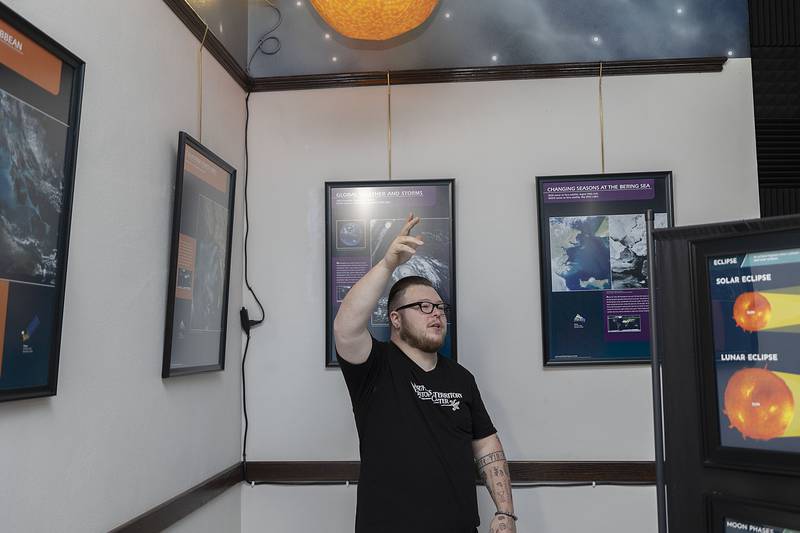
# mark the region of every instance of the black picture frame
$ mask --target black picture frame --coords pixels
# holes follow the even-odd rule
[[[232,241],[235,203],[236,169],[185,132],[179,132],[178,151],[172,225],[162,378],[224,370]],[[224,260],[220,256],[221,219],[224,215]],[[210,302],[201,302],[196,313],[194,306],[196,294],[198,298],[210,298]],[[176,344],[191,355],[187,358],[176,348]],[[225,268],[220,272],[221,260]],[[208,329],[210,324],[219,329]],[[213,343],[214,337],[218,337],[218,343]]]
[[[593,306],[591,321],[582,315],[585,307],[570,302],[560,313],[558,320],[574,316],[573,329],[594,328],[587,337],[599,347],[615,342],[619,347],[629,348],[635,344],[640,352],[615,356],[591,354],[556,354],[552,339],[556,337],[562,340],[573,338],[574,330],[556,335],[551,332],[556,321],[553,309],[554,300],[553,279],[551,249],[551,218],[591,217],[608,219],[612,216],[635,216],[645,222],[647,209],[653,209],[659,222],[661,214],[665,214],[665,228],[674,226],[673,191],[673,176],[671,171],[543,176],[536,177],[536,190],[542,322],[542,355],[544,367],[559,366],[650,364],[649,333],[649,309],[645,311],[641,304],[649,301],[646,285],[636,288],[614,288],[610,251],[608,260],[609,288],[589,290],[564,290],[563,295],[578,297],[583,293],[615,293],[633,289],[637,291],[640,311],[626,315],[610,315],[606,308],[607,301],[603,295],[597,302],[586,302]],[[606,341],[613,331],[611,318],[619,318],[620,325],[616,331],[626,335],[630,331],[635,340]],[[653,198],[644,198],[646,191],[632,186],[652,181]],[[557,189],[545,189],[550,186],[559,188],[559,184],[577,184],[574,190],[565,190],[562,197],[557,197]],[[616,190],[596,190],[600,187],[609,187],[615,183],[620,187],[630,185],[632,189]],[[646,256],[644,256],[640,281],[646,282]],[[597,331],[592,322],[602,324],[602,329]],[[585,192],[579,187],[589,187]],[[597,307],[601,317],[598,322]],[[598,340],[599,335],[603,335],[603,341]],[[646,228],[643,234],[646,240]]]
[[[435,204],[426,208],[415,206],[413,201],[400,205],[386,204],[374,207],[367,213],[363,210],[359,220],[365,223],[366,239],[372,237],[367,223],[379,220],[403,220],[412,211],[423,218],[423,224],[426,218],[446,219],[442,226],[446,229],[449,244],[447,251],[447,280],[441,284],[447,287],[437,287],[445,300],[452,306],[448,314],[448,330],[446,344],[439,352],[457,361],[457,308],[456,285],[455,185],[455,180],[451,178],[445,179],[414,179],[358,181],[329,181],[325,183],[325,221],[326,243],[325,263],[326,279],[326,343],[325,368],[338,368],[333,337],[333,321],[338,308],[335,290],[333,261],[336,248],[334,236],[338,220],[343,223],[344,219],[334,219],[334,212],[339,210],[331,202],[332,194],[339,189],[363,190],[372,189],[381,192],[401,189],[405,190],[425,188],[425,194],[436,199]],[[425,216],[434,212],[447,215],[445,218]],[[364,260],[369,262],[369,269],[373,264],[370,251]],[[438,197],[441,190],[447,195],[443,200]],[[375,328],[371,322],[370,330],[375,336]],[[442,294],[444,288],[447,294]],[[418,229],[425,227],[421,224]],[[388,327],[386,333],[388,339]]]
[[[797,228],[762,229],[748,232],[729,233],[713,237],[697,239],[690,243],[690,266],[693,300],[691,304],[695,320],[694,338],[700,386],[699,392],[704,460],[706,466],[784,475],[800,476],[800,453],[740,447],[723,446],[721,432],[722,413],[720,407],[714,341],[714,326],[711,308],[710,280],[708,262],[719,256],[729,256],[800,248],[800,218]]]
[[[736,498],[717,493],[706,496],[706,503],[708,520],[707,531],[711,533],[731,533],[759,531],[774,533],[783,533],[789,531],[800,531],[800,508],[771,502],[765,502],[742,498]],[[754,526],[755,530],[749,527]]]
[[[50,185],[60,190],[60,203],[49,213],[53,218],[44,222],[57,228],[54,247],[55,257],[48,260],[46,274],[15,271],[13,265],[0,272],[0,281],[7,286],[2,305],[3,320],[0,324],[0,402],[57,395],[57,389],[65,290],[83,87],[85,62],[6,6],[0,2],[0,26],[9,39],[2,45],[19,59],[20,63],[8,62],[0,55],[0,97],[25,108],[30,117],[36,113],[41,117],[36,124],[49,134],[56,132],[64,138],[50,146],[53,156],[63,160],[54,166],[61,175],[57,182]],[[31,62],[41,65],[41,60],[50,65],[44,70],[55,75],[42,77],[42,70],[35,74],[29,70]],[[12,136],[4,129],[0,152],[6,148]],[[35,181],[42,184],[51,176],[46,176],[34,169]],[[27,122],[26,133],[30,134],[35,128]],[[10,122],[0,110],[0,122]],[[30,159],[20,158],[26,166]],[[9,252],[0,248],[0,256]],[[0,218],[5,207],[0,204]]]

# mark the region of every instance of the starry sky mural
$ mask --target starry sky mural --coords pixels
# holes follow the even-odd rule
[[[359,41],[342,37],[326,24],[306,0],[189,0],[243,67],[250,61],[251,76],[260,77],[416,69],[620,60],[704,57],[713,56],[750,57],[747,0],[441,0],[428,21],[409,33],[384,42]],[[256,44],[280,19],[280,26],[270,34],[280,40],[280,49],[272,56],[256,51]],[[277,41],[264,42],[263,51],[277,50]]]

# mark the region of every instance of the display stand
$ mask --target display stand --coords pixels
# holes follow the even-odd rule
[[[654,224],[654,210],[647,210],[647,227],[648,271],[650,316],[651,324],[650,332],[651,340],[651,367],[655,440],[655,456],[658,526],[658,533],[667,533],[666,512],[666,496],[664,478],[664,455],[663,432],[661,374],[660,362],[658,354],[658,332],[657,311],[655,301],[656,281],[654,275],[655,268],[653,236]]]

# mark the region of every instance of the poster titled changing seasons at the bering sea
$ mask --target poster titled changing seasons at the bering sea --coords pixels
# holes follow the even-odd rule
[[[74,174],[83,68],[83,63],[0,3],[0,401],[56,394],[56,387],[70,210]]]
[[[442,299],[453,307],[447,317],[448,331],[440,353],[447,357],[456,358],[455,279],[453,179],[412,181],[402,180],[371,182],[326,182],[327,342],[326,366],[337,366],[333,329],[333,321],[344,298],[351,287],[383,258],[391,243],[399,234],[411,212],[422,219],[412,231],[412,235],[421,238],[425,243],[409,261],[397,268],[372,314],[368,327],[374,338],[383,341],[389,340],[390,329],[387,310],[389,288],[396,280],[417,274],[430,280]]]
[[[537,177],[543,321],[544,364],[567,364],[645,362],[650,359],[650,335],[646,212],[653,209],[655,228],[672,226],[671,172]]]
[[[719,420],[720,444],[725,447],[767,451],[800,453],[800,312],[800,247],[712,256],[707,261]]]

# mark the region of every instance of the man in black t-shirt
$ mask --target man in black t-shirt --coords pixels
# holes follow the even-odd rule
[[[509,472],[502,447],[471,373],[457,363],[438,354],[446,336],[448,307],[428,280],[414,276],[401,279],[390,290],[388,307],[391,335],[389,343],[378,342],[370,335],[367,326],[371,314],[396,268],[410,259],[424,242],[409,233],[420,220],[412,214],[384,257],[347,294],[333,323],[337,354],[351,399],[360,443],[361,463],[355,533],[475,533],[480,522],[475,487],[475,464],[497,508],[489,533],[516,533]]]

